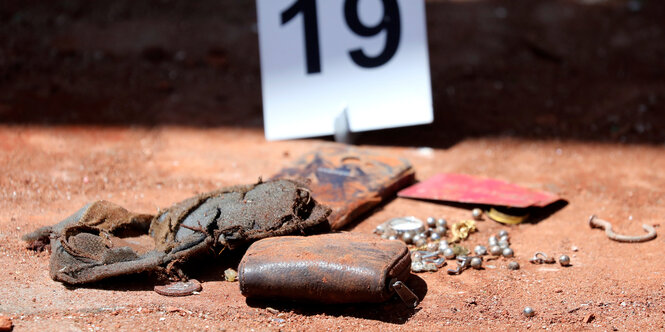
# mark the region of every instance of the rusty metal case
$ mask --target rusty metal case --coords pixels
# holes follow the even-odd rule
[[[409,162],[405,159],[383,155],[351,146],[336,144],[323,145],[316,150],[306,154],[295,162],[293,166],[285,168],[276,174],[272,179],[283,178],[307,181],[314,198],[319,202],[331,208],[332,212],[328,219],[332,230],[339,230],[405,186],[410,184],[414,181],[415,173]]]
[[[287,299],[323,303],[349,303],[382,302],[388,300],[395,292],[392,286],[398,281],[405,281],[410,273],[411,260],[408,249],[403,242],[386,240],[374,235],[354,233],[334,233],[306,237],[298,236],[289,236],[269,238],[258,241],[251,245],[239,265],[238,272],[240,290],[243,295],[250,298]]]

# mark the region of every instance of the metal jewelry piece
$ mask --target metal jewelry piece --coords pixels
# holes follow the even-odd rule
[[[407,216],[403,217],[393,218],[384,223],[377,226],[375,230],[376,233],[382,233],[384,234],[401,236],[405,233],[411,233],[412,235],[419,234],[425,231],[425,225],[423,221],[413,216]]]
[[[514,255],[514,251],[510,248],[504,248],[502,251],[502,255],[507,258],[513,257]]]
[[[466,239],[470,233],[477,231],[475,221],[471,220],[464,220],[455,223],[451,226],[452,240],[454,242]]]
[[[533,264],[541,264],[545,263],[548,264],[552,264],[556,262],[554,258],[552,257],[548,257],[545,253],[541,252],[536,252],[532,258],[530,258],[529,262]]]
[[[600,228],[605,230],[607,236],[614,241],[632,243],[636,243],[649,241],[653,239],[657,236],[655,228],[647,224],[643,224],[642,227],[648,233],[644,235],[634,236],[621,235],[614,233],[612,229],[612,225],[607,221],[599,218],[595,215],[592,215],[588,222],[591,228]]]
[[[535,311],[530,307],[528,307],[528,306],[524,308],[523,313],[526,317],[531,317],[535,315]]]
[[[466,256],[461,256],[457,258],[458,262],[457,270],[456,268],[455,270],[451,269],[447,270],[448,274],[460,274],[463,270],[467,268],[470,262],[470,259]]]
[[[480,256],[488,254],[487,253],[487,248],[485,246],[479,245],[474,248],[474,252],[476,255],[480,255]]]
[[[446,261],[444,257],[440,257],[440,258],[435,259],[430,262],[434,264],[438,268],[440,268],[444,266]]]
[[[492,255],[497,256],[501,255],[503,250],[502,249],[502,248],[497,245],[492,245],[491,247],[490,245],[489,251]]]
[[[449,247],[448,247],[444,249],[442,253],[443,253],[443,256],[447,259],[454,259],[456,255],[453,249]]]
[[[561,255],[559,258],[559,262],[561,266],[569,266],[570,264],[570,257],[566,255]]]
[[[427,226],[431,228],[432,228],[436,227],[436,219],[433,217],[428,217],[426,220]]]
[[[470,260],[470,266],[475,269],[481,269],[483,261],[481,257],[472,257]]]
[[[472,211],[472,215],[473,219],[478,220],[482,220],[483,211],[479,208],[474,208]]]
[[[487,214],[489,218],[500,223],[507,224],[518,224],[522,222],[528,218],[528,214],[521,216],[513,216],[499,211],[494,208],[490,208]]]
[[[414,237],[413,233],[409,232],[404,232],[406,233],[403,233],[401,238],[403,242],[404,242],[407,244],[411,244],[413,241]]]

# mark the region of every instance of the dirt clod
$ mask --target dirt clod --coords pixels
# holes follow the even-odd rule
[[[12,331],[13,327],[13,323],[10,317],[2,316],[0,314],[0,332]]]

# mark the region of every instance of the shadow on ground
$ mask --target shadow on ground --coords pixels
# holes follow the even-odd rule
[[[352,304],[305,304],[285,301],[278,299],[272,300],[260,299],[247,299],[246,303],[252,307],[265,308],[269,307],[280,311],[289,312],[295,312],[301,315],[311,316],[324,314],[328,316],[337,317],[343,316],[360,318],[373,320],[377,320],[394,324],[403,324],[420,309],[414,309],[408,308],[396,295],[388,301],[384,303]],[[407,283],[421,301],[425,298],[427,291],[427,284],[423,279],[415,275],[411,275]]]

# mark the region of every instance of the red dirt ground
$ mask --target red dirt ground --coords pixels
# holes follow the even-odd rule
[[[468,270],[456,277],[442,272],[419,274],[409,282],[424,299],[414,312],[406,309],[397,300],[381,305],[316,306],[289,304],[247,304],[236,283],[223,282],[223,270],[237,262],[239,253],[211,264],[192,266],[189,274],[203,282],[202,294],[183,298],[158,296],[144,277],[121,279],[88,288],[68,288],[48,278],[48,254],[28,251],[19,236],[38,227],[57,222],[91,200],[108,199],[137,212],[153,212],[196,193],[269,176],[328,138],[267,143],[263,137],[253,2],[224,1],[66,2],[7,1],[0,8],[0,71],[0,254],[3,266],[0,281],[0,314],[11,317],[16,330],[252,330],[546,329],[665,330],[665,244],[662,236],[641,245],[610,242],[600,230],[591,230],[586,223],[591,213],[613,222],[618,232],[640,234],[642,222],[654,225],[660,233],[665,207],[665,120],[662,115],[665,98],[665,3],[650,1],[585,1],[428,1],[428,22],[436,119],[433,125],[360,134],[356,142],[370,149],[407,158],[413,163],[419,180],[440,172],[458,172],[496,178],[562,195],[569,204],[539,222],[509,227],[485,220],[465,244],[473,248],[501,229],[508,229],[521,271],[506,270],[507,259],[486,262],[486,270]],[[470,210],[447,205],[397,198],[382,206],[350,230],[367,233],[389,218],[406,215],[445,217],[451,221],[469,218]],[[534,251],[571,255],[572,267],[528,264]],[[521,314],[525,305],[534,308],[537,314],[529,319]]]

